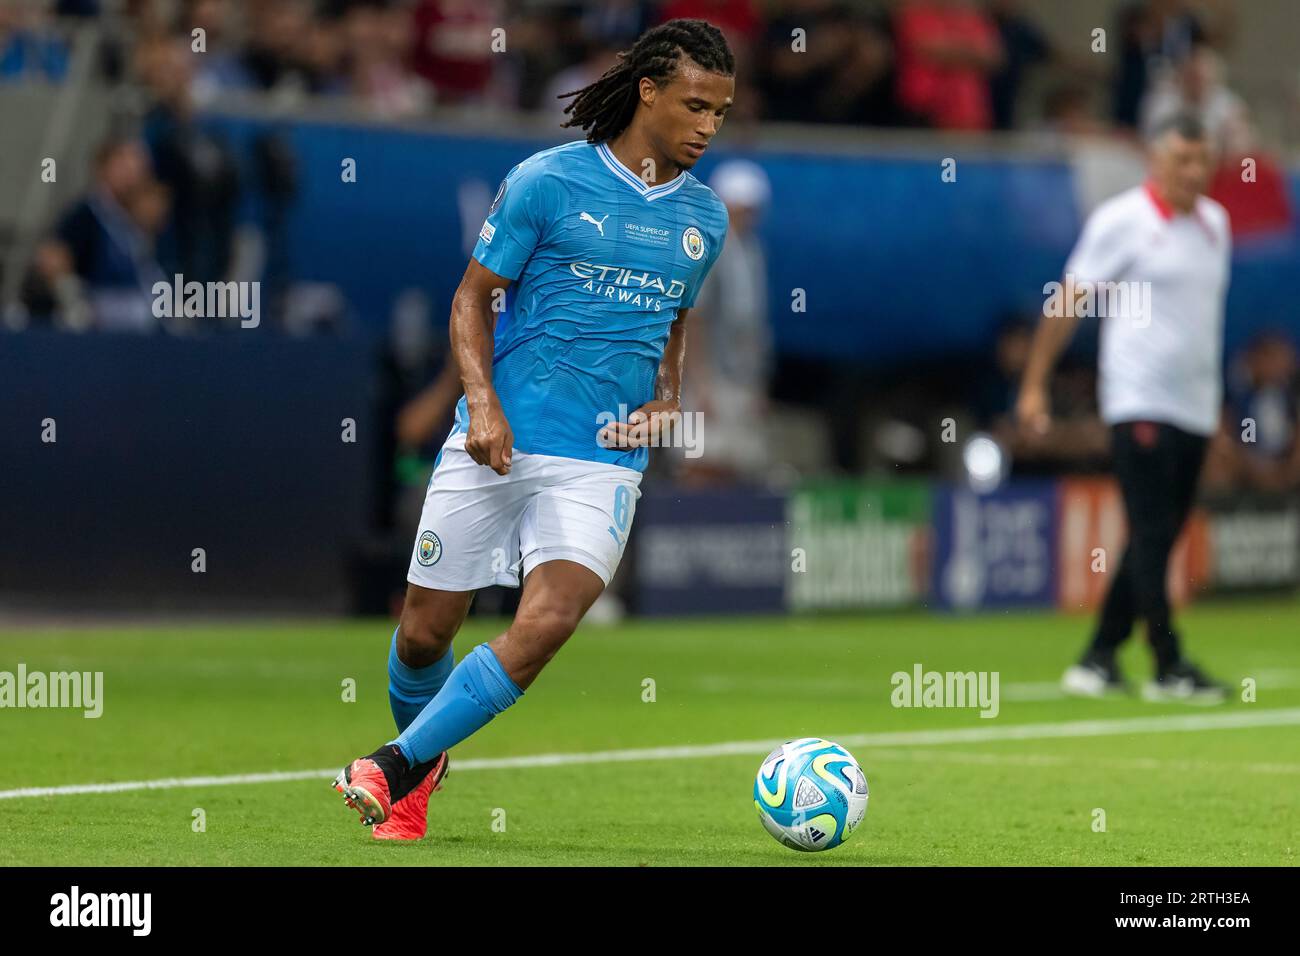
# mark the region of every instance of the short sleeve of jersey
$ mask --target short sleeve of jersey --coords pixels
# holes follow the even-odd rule
[[[1122,207],[1110,205],[1100,207],[1089,217],[1079,238],[1067,261],[1065,273],[1076,282],[1100,283],[1119,280],[1133,260],[1130,239],[1137,226],[1122,214]]]
[[[681,301],[680,308],[694,308],[701,289],[705,283],[709,274],[721,253],[725,240],[728,228],[729,218],[725,207],[720,202],[718,206],[720,218],[720,224],[709,235],[709,247],[706,251],[705,266],[699,274],[698,278],[686,291]]]
[[[518,278],[532,254],[545,235],[549,224],[557,218],[561,209],[563,184],[559,177],[548,174],[544,163],[529,159],[513,169],[503,181],[493,201],[472,254],[485,268],[511,281]]]

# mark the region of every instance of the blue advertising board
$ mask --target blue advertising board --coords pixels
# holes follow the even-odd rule
[[[734,489],[719,491],[691,491],[667,488],[647,491],[637,505],[633,535],[636,612],[650,616],[685,614],[776,612],[784,610],[784,592],[789,560],[785,519],[786,499],[784,495]]]
[[[949,610],[969,610],[985,608],[1051,606],[1055,601],[1057,569],[1057,483],[1050,481],[1016,482],[985,494],[955,485],[936,485],[933,511],[934,537],[932,593],[938,607]]]

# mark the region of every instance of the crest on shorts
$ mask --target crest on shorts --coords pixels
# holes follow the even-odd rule
[[[422,532],[417,547],[417,561],[424,566],[432,566],[440,559],[442,552],[442,545],[437,535],[431,530]]]
[[[693,225],[684,231],[682,238],[683,249],[691,259],[697,261],[702,258],[705,252],[705,244],[700,230]]]

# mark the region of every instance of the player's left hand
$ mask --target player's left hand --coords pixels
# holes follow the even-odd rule
[[[597,441],[602,447],[631,449],[655,444],[662,431],[674,419],[680,417],[680,402],[673,400],[655,400],[647,403],[629,414],[627,423],[614,422],[604,426],[597,432]]]

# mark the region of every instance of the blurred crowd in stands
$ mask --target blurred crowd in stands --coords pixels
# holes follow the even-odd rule
[[[1043,28],[1043,5],[1015,0],[680,0],[583,3],[474,0],[7,0],[0,5],[0,82],[66,82],[71,62],[70,23],[108,13],[94,69],[140,94],[140,123],[100,144],[88,188],[35,249],[20,292],[25,321],[61,328],[188,331],[185,316],[157,320],[141,290],[177,273],[201,283],[260,278],[277,325],[308,328],[335,322],[346,307],[326,290],[289,282],[283,225],[295,191],[294,156],[275,134],[259,138],[251,164],[195,118],[206,107],[234,94],[261,93],[288,109],[312,96],[338,98],[381,118],[413,118],[443,107],[518,109],[563,119],[561,94],[591,83],[647,26],[672,17],[704,17],[724,30],[739,57],[737,104],[729,123],[788,122],[971,131],[1020,130],[1133,140],[1174,112],[1194,110],[1207,123],[1224,160],[1210,193],[1228,206],[1239,233],[1290,223],[1284,175],[1256,142],[1246,103],[1226,85],[1221,54],[1234,35],[1234,0],[1116,0],[1111,28],[1118,53],[1101,60],[1061,49]],[[760,223],[770,195],[761,168],[737,159],[716,170],[710,182],[731,209],[732,232],[699,308],[710,319],[693,343],[688,398],[711,422],[711,455],[674,464],[678,479],[700,483],[771,479],[784,438],[770,404],[820,404],[830,437],[827,458],[842,471],[935,469],[946,464],[932,424],[947,410],[1000,438],[1022,472],[1087,469],[1105,462],[1108,438],[1096,414],[1094,371],[1086,356],[1065,368],[1056,385],[1057,426],[1047,438],[1027,444],[1008,417],[1028,349],[1032,318],[1010,317],[985,357],[983,370],[909,367],[871,378],[858,369],[808,368],[772,355]],[[1211,455],[1207,485],[1268,490],[1300,489],[1300,385],[1294,341],[1270,332],[1230,359],[1224,430]],[[424,305],[409,301],[396,312],[383,375],[384,456],[394,453],[417,491],[426,472],[412,465],[444,431],[459,385],[435,348]],[[256,235],[242,232],[235,216],[241,193],[256,189],[269,213]],[[1243,189],[1238,160],[1249,152],[1257,167],[1250,189]],[[1233,438],[1248,418],[1258,431],[1249,442]]]
[[[1084,42],[1063,50],[1042,25],[1050,5],[1010,0],[609,0],[597,3],[557,0],[8,0],[0,9],[0,81],[28,76],[59,82],[68,72],[68,40],[55,20],[113,13],[100,68],[111,76],[146,71],[158,45],[178,40],[191,47],[201,31],[203,54],[193,65],[192,97],[201,106],[234,91],[266,91],[288,99],[311,94],[354,97],[376,116],[415,116],[437,105],[464,105],[555,112],[562,110],[559,94],[582,87],[603,72],[645,28],[668,18],[700,16],[722,28],[738,57],[736,119],[975,130],[1046,127],[1072,131],[1139,130],[1173,110],[1196,104],[1223,138],[1238,135],[1246,113],[1240,99],[1223,85],[1219,53],[1233,40],[1237,0],[1116,0],[1111,31],[1116,55],[1089,56]],[[1026,79],[1040,67],[1051,77],[1037,103],[1022,102]]]

